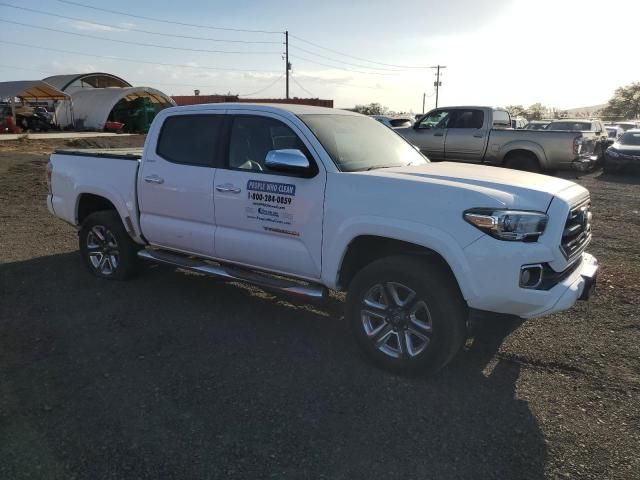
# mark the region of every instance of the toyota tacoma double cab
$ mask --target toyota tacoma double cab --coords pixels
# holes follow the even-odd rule
[[[141,260],[169,265],[235,281],[242,281],[306,299],[322,299],[329,289],[346,292],[346,316],[361,347],[377,363],[392,370],[433,372],[445,366],[463,346],[471,314],[503,314],[530,319],[569,308],[578,300],[588,298],[596,278],[597,261],[585,251],[591,239],[590,192],[575,183],[551,177],[499,168],[446,162],[432,163],[400,136],[373,119],[352,112],[296,105],[216,104],[169,108],[159,113],[152,124],[142,150],[67,150],[54,152],[47,167],[49,182],[48,207],[51,213],[78,228],[80,254],[91,272],[101,278],[119,280],[132,276]]]

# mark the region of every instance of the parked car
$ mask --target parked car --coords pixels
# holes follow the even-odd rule
[[[329,288],[347,292],[346,316],[361,347],[373,360],[390,369],[436,371],[448,363],[464,344],[469,313],[496,312],[530,318],[567,309],[579,299],[587,299],[596,280],[597,261],[585,251],[591,239],[590,192],[575,183],[558,178],[480,166],[430,162],[400,136],[372,119],[352,112],[298,105],[208,104],[164,109],[153,121],[143,150],[62,150],[52,155],[47,168],[49,182],[48,207],[51,213],[79,228],[79,248],[87,268],[99,278],[121,280],[133,274],[140,259],[261,286],[305,298],[323,298]]]
[[[624,131],[621,127],[617,126],[605,126],[608,136],[607,144],[610,146],[611,145],[624,133]]]
[[[384,125],[390,128],[410,127],[414,124],[414,120],[411,117],[407,116],[394,117],[381,115],[374,115],[371,117]]]
[[[621,127],[624,131],[626,131],[630,129],[635,129],[640,128],[640,122],[638,121],[620,121],[622,122],[617,122],[613,123],[613,125]]]
[[[625,132],[615,143],[606,150],[605,155],[604,172],[616,172],[624,170],[629,170],[640,171],[640,129],[630,129]]]
[[[608,133],[604,125],[600,120],[563,119],[561,120],[554,120],[547,126],[546,130],[552,130],[576,132],[589,133],[593,133],[594,146],[593,151],[599,161],[604,160],[604,152],[609,145],[608,140]]]
[[[430,160],[437,161],[445,160],[487,164],[537,172],[546,170],[567,169],[587,170],[598,158],[594,153],[595,137],[594,132],[560,132],[517,130],[510,129],[511,121],[509,114],[505,109],[472,106],[439,108],[429,112],[411,128],[401,128],[395,130],[419,148]]]
[[[525,126],[524,127],[525,130],[543,130],[547,128],[547,127],[551,122],[551,120],[532,120]]]

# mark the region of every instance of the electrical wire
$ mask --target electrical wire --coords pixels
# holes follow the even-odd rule
[[[159,36],[216,42],[250,44],[284,44],[280,41],[260,41],[238,40],[219,39],[206,37],[182,35],[163,32],[145,30],[131,27],[123,27],[116,25],[99,22],[92,20],[62,15],[55,13],[38,10],[14,5],[3,2],[0,2],[0,6],[26,11],[58,18],[76,21],[116,30],[121,31],[133,32]]]
[[[294,75],[290,75],[291,78],[294,83],[302,90],[311,96],[317,98],[314,94],[307,89],[298,82]]]
[[[199,65],[179,64],[157,62],[153,62],[144,60],[113,56],[95,54],[41,46],[8,41],[0,39],[0,43],[39,50],[49,51],[95,58],[128,62],[139,64],[144,64],[160,66],[209,70],[231,72],[271,73],[278,73],[272,70],[248,69],[242,69]]]
[[[395,72],[401,72],[402,70],[386,68],[376,67],[372,67],[364,65],[352,63],[340,60],[335,59],[331,57],[325,56],[303,48],[294,44],[293,48],[302,52],[316,56],[323,59],[342,64],[352,66],[359,68],[363,68],[367,69],[384,71]],[[290,49],[292,46],[290,43]]]
[[[340,52],[341,51],[334,50],[306,40],[296,35],[290,33],[289,36],[298,40],[304,43],[306,43],[315,47],[321,49],[343,56],[354,59],[388,67],[393,67],[405,69],[426,69],[431,67],[423,66],[414,66],[404,65],[390,64],[379,62],[374,61]]]
[[[349,69],[328,64],[320,62],[315,61],[301,56],[294,53],[294,57],[302,61],[331,68],[345,71],[353,73],[367,74],[371,75],[392,76],[397,74],[392,73],[372,72],[368,72]],[[290,53],[289,57],[292,59],[293,58]]]
[[[245,94],[239,95],[245,97],[255,95],[263,92],[271,88],[275,85],[280,81],[281,81],[284,76],[284,73],[273,82],[273,83],[266,87],[257,91]]]
[[[247,54],[251,55],[270,54],[274,54],[281,55],[281,52],[271,51],[236,51],[214,50],[200,49],[181,47],[168,46],[162,45],[128,41],[124,40],[107,38],[94,35],[68,31],[19,22],[5,19],[0,19],[0,22],[5,23],[23,26],[31,28],[49,31],[88,38],[124,44],[148,47],[165,49],[183,51],[228,54]]]
[[[279,31],[274,31],[254,29],[246,29],[223,27],[217,27],[206,25],[189,23],[169,20],[139,15],[116,10],[113,10],[68,0],[57,0],[58,2],[109,13],[158,22],[168,24],[215,30],[251,33],[278,34],[282,34],[285,32]]]

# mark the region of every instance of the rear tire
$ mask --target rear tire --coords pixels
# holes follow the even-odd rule
[[[504,162],[504,166],[507,168],[535,173],[541,173],[542,171],[541,167],[539,162],[535,156],[531,154],[526,154],[518,154],[511,156]]]
[[[119,215],[116,211],[100,211],[89,215],[83,222],[79,234],[79,246],[82,257],[90,271],[97,277],[113,280],[124,280],[136,273],[138,266],[137,252],[141,247],[136,244],[125,230]]]
[[[435,261],[418,257],[402,256],[393,256],[374,261],[358,272],[351,283],[347,298],[347,317],[358,344],[371,360],[383,368],[400,373],[435,373],[449,363],[459,351],[465,340],[468,309],[455,280],[449,271]]]

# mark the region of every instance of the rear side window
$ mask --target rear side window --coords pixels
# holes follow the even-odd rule
[[[448,128],[473,129],[478,129],[482,128],[484,120],[484,112],[480,110],[455,110],[451,113],[453,118],[449,121]]]
[[[170,162],[200,166],[212,166],[215,157],[218,153],[220,133],[223,123],[223,117],[218,115],[182,115],[167,118],[162,126],[156,152],[160,156]]]
[[[501,127],[507,127],[511,126],[511,124],[508,112],[501,110],[493,110],[493,125]]]

